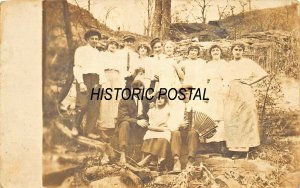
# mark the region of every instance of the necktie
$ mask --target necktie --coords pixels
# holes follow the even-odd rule
[[[129,71],[130,67],[130,55],[128,51],[127,56],[127,71]]]

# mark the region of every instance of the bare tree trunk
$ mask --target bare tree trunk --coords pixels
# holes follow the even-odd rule
[[[161,39],[168,39],[170,34],[171,15],[171,0],[164,0],[162,6],[162,14],[161,31]]]
[[[68,47],[70,55],[74,56],[73,55],[72,53],[73,51],[73,42],[72,38],[73,38],[72,34],[72,30],[70,21],[69,12],[68,4],[67,0],[64,0],[62,1],[63,5],[63,13],[65,29],[65,32],[67,40]]]
[[[73,73],[74,59],[74,52],[73,39],[71,23],[69,13],[68,3],[67,0],[62,0],[63,10],[64,28],[64,29],[66,36],[68,48],[68,54],[70,61],[71,62],[68,62],[68,69],[67,75],[66,82],[64,86],[60,92],[58,98],[58,102],[61,102],[65,97],[68,93],[73,81],[74,77]]]
[[[206,22],[205,9],[204,7],[201,11],[202,21],[203,24],[207,23]]]
[[[162,0],[155,0],[155,5],[154,14],[152,22],[151,31],[151,37],[160,37],[161,26],[162,14]]]
[[[88,11],[90,11],[90,4],[91,6],[90,0],[88,0]]]
[[[249,11],[253,10],[252,9],[251,4],[251,0],[248,0]]]

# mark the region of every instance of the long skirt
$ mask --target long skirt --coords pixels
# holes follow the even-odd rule
[[[227,147],[231,151],[248,151],[250,147],[254,147],[260,145],[260,141],[258,125],[258,118],[255,97],[253,93],[252,89],[249,85],[243,84],[236,80],[230,83],[230,90],[228,95],[225,100],[224,117],[224,123],[226,142]]]
[[[170,147],[169,143],[166,139],[162,138],[154,138],[150,139],[144,140],[142,147],[142,151],[146,153],[153,154],[151,155],[159,156],[161,158],[166,158],[167,156],[168,151],[169,153]]]
[[[112,98],[113,99],[109,100],[102,99],[100,103],[100,117],[98,120],[97,124],[99,125],[100,129],[105,128],[103,129],[111,128],[115,128],[116,118],[117,118],[119,102],[121,98],[119,94],[116,101],[116,92],[113,88],[123,88],[125,84],[125,83],[124,79],[120,76],[119,72],[114,70],[110,70],[105,72],[106,77],[107,81],[103,86],[104,90],[106,88],[110,88],[113,90],[112,94]]]

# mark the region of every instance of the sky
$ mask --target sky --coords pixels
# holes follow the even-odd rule
[[[115,30],[119,27],[123,30],[125,30],[141,34],[145,33],[144,32],[144,26],[147,21],[147,0],[90,0],[91,4],[91,12],[95,18],[100,20],[100,22],[104,22],[107,10],[112,9],[106,20],[107,26]],[[172,0],[172,12],[180,11],[181,12],[181,17],[188,17],[189,22],[196,22],[195,18],[199,13],[199,7],[195,4],[188,2],[194,0]],[[212,0],[212,4],[209,8],[207,12],[207,21],[214,20],[218,20],[218,6],[222,8],[226,6],[227,2],[236,6],[235,13],[241,12],[241,7],[238,3],[239,0]],[[251,4],[252,10],[257,9],[272,8],[291,4],[295,0],[251,0]],[[88,8],[88,0],[68,0],[68,2],[79,6],[86,9]],[[185,9],[189,11],[182,11],[180,10]],[[248,5],[246,9],[248,11]]]

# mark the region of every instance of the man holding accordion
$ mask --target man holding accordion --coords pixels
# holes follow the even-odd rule
[[[213,135],[216,127],[215,122],[209,117],[203,113],[195,111],[194,112],[194,108],[198,105],[196,100],[189,100],[189,97],[185,97],[185,100],[174,100],[171,105],[171,114],[169,122],[169,126],[171,130],[171,143],[170,141],[172,156],[174,161],[173,172],[180,172],[182,168],[180,160],[181,157],[182,147],[186,146],[188,154],[188,162],[186,168],[190,167],[194,164],[196,155],[199,145],[200,141],[200,137],[207,138]],[[181,87],[187,89],[185,95],[188,96],[190,95],[190,90],[188,89],[193,87],[190,85],[186,84]]]

